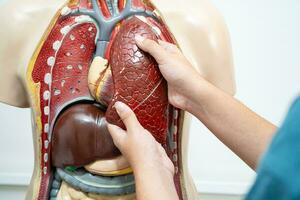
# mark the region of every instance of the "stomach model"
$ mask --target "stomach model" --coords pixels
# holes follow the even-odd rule
[[[35,186],[37,199],[61,199],[66,191],[62,191],[65,186],[80,194],[85,194],[92,199],[116,199],[134,199],[135,183],[131,168],[126,160],[114,145],[106,126],[108,122],[124,127],[113,106],[116,101],[122,101],[132,108],[143,127],[150,131],[158,142],[162,144],[175,166],[175,173],[174,180],[178,194],[182,200],[182,181],[179,150],[178,149],[181,131],[181,111],[173,107],[168,103],[166,82],[160,73],[156,61],[148,54],[140,50],[136,45],[134,39],[137,34],[155,40],[159,39],[174,43],[173,38],[156,9],[150,2],[141,0],[70,0],[63,8],[59,10],[46,31],[31,60],[27,73],[27,79],[33,104],[33,112],[35,117],[36,133],[38,139],[36,149],[38,153],[36,159],[37,164]]]

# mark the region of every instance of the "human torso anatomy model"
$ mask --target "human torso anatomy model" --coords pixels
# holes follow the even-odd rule
[[[57,2],[37,0],[28,0],[21,3],[10,1],[1,6],[1,15],[9,14],[14,20],[2,22],[4,31],[0,33],[5,42],[1,45],[0,70],[0,100],[6,103],[21,107],[31,106],[33,119],[33,131],[35,151],[35,165],[30,187],[27,195],[28,199],[125,199],[135,199],[135,183],[130,165],[114,145],[106,127],[107,122],[124,127],[113,106],[116,101],[122,101],[133,109],[143,127],[150,131],[158,142],[162,144],[175,166],[174,182],[180,199],[197,199],[197,192],[187,170],[187,146],[189,121],[187,113],[171,106],[168,102],[166,83],[159,71],[157,64],[152,57],[138,49],[134,41],[136,34],[155,40],[161,39],[178,45],[202,75],[216,85],[230,94],[234,94],[234,84],[232,70],[231,52],[226,30],[220,17],[213,7],[207,1],[129,0],[72,0],[65,2]]]

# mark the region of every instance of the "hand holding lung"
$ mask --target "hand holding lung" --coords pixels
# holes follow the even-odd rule
[[[134,39],[136,35],[141,35],[150,39],[157,40],[157,37],[149,25],[146,24],[136,17],[135,16],[123,23],[112,42],[109,57],[109,62],[102,62],[103,66],[95,66],[100,69],[98,76],[94,74],[88,76],[96,77],[88,83],[97,86],[92,90],[90,89],[92,96],[97,96],[96,100],[103,107],[108,106],[104,118],[104,111],[92,104],[79,104],[73,105],[60,114],[56,121],[53,131],[52,150],[52,159],[54,166],[59,167],[71,165],[74,166],[82,166],[99,159],[106,159],[110,157],[119,155],[106,128],[106,120],[111,123],[119,126],[125,128],[113,106],[116,101],[122,101],[131,107],[134,111],[143,127],[150,131],[159,143],[166,143],[168,104],[166,83],[159,70],[157,62],[148,54],[140,50],[136,45]],[[95,68],[92,63],[90,70]],[[100,94],[96,95],[94,90]],[[96,64],[101,64],[101,62],[96,62]]]

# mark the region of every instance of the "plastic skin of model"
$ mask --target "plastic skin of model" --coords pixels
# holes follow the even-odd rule
[[[124,127],[113,106],[116,101],[122,101],[132,108],[143,127],[150,131],[156,140],[162,144],[175,167],[174,183],[180,199],[198,199],[198,194],[187,167],[187,156],[189,117],[187,113],[172,106],[168,103],[166,83],[159,71],[156,61],[148,54],[138,49],[134,41],[136,34],[155,40],[159,39],[176,44],[203,77],[232,96],[235,91],[231,47],[226,27],[219,13],[207,0],[84,0],[55,1],[46,0],[11,0],[3,3],[0,7],[2,18],[0,35],[3,39],[0,48],[0,101],[18,107],[32,107],[33,133],[35,156],[34,170],[26,199],[97,199],[120,200],[135,199],[135,186],[133,173],[129,164],[114,145],[106,126],[107,122]]]

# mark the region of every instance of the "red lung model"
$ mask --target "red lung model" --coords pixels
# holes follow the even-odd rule
[[[137,34],[155,40],[159,39],[173,42],[171,35],[162,21],[154,12],[154,7],[148,3],[143,3],[139,0],[125,1],[119,0],[118,7],[119,13],[110,12],[104,0],[79,1],[71,1],[55,18],[42,42],[38,53],[35,59],[31,77],[34,83],[39,83],[40,98],[39,102],[41,117],[42,128],[41,139],[42,143],[41,152],[41,182],[39,194],[39,199],[45,199],[47,196],[52,167],[76,166],[80,167],[99,159],[104,159],[118,156],[120,153],[114,145],[106,127],[106,121],[124,127],[113,106],[116,101],[122,101],[132,108],[143,127],[150,131],[159,143],[164,145],[169,155],[173,160],[176,168],[175,183],[179,194],[181,197],[180,182],[180,171],[178,164],[177,144],[172,146],[178,140],[177,135],[178,111],[168,104],[166,82],[159,71],[156,61],[148,54],[140,50],[136,45],[134,39]],[[107,81],[110,88],[106,88],[106,103],[97,102],[91,95],[88,86],[88,73],[92,61],[95,56],[100,56],[107,59],[112,75]]]
[[[137,48],[134,39],[135,35],[142,35],[145,37],[156,40],[158,38],[151,29],[151,27],[135,17],[134,17],[124,22],[114,40],[112,45],[110,57],[113,78],[115,89],[112,101],[109,105],[106,115],[108,121],[123,127],[113,106],[116,101],[122,101],[131,107],[134,111],[143,127],[150,131],[159,142],[165,144],[167,132],[167,108],[168,104],[166,83],[159,71],[157,63],[150,55],[146,54]]]

